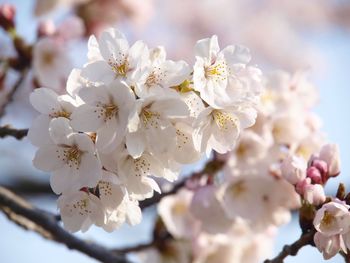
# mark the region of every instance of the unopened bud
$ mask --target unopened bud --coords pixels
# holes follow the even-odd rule
[[[14,19],[15,17],[16,11],[14,6],[10,4],[3,4],[1,5],[0,6],[0,28],[1,26],[4,30],[9,31],[15,28],[15,23]]]
[[[45,20],[47,21],[42,21],[40,22],[37,30],[37,34],[39,38],[41,37],[50,36],[54,35],[56,31],[55,25],[54,24],[52,20]]]
[[[313,183],[320,184],[322,184],[323,183],[322,176],[321,172],[316,168],[317,167],[312,166],[307,169],[307,177],[309,177]]]

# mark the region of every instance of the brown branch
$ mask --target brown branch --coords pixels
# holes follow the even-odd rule
[[[0,129],[0,138],[5,138],[3,137],[11,136],[19,140],[20,140],[26,136],[28,132],[28,129],[16,129],[9,127],[11,126],[5,125],[7,126],[1,126]]]
[[[64,230],[57,221],[54,215],[36,208],[23,199],[19,197],[5,188],[0,186],[0,209],[4,212],[7,217],[18,225],[28,230],[34,231],[46,238],[66,245],[68,248],[77,250],[102,262],[111,263],[128,263],[129,261],[122,255],[113,252],[97,244],[81,240]]]
[[[193,173],[189,176],[188,176],[181,181],[174,185],[174,186],[171,191],[165,192],[160,194],[156,193],[151,198],[147,199],[144,200],[139,203],[141,209],[145,209],[146,208],[154,205],[158,203],[163,198],[170,195],[176,194],[181,188],[185,187],[186,184],[188,180],[192,180],[198,178],[199,178],[205,175],[212,176],[220,170],[224,165],[224,161],[222,161],[216,158],[212,159],[214,160],[209,161],[201,171]]]
[[[28,71],[24,70],[20,72],[20,76],[14,85],[11,90],[7,95],[6,101],[0,106],[0,118],[4,116],[6,109],[6,108],[13,100],[13,98],[16,92],[21,85],[25,78],[27,74],[27,72]]]
[[[295,256],[302,247],[313,244],[313,241],[314,235],[316,231],[315,230],[311,230],[310,232],[304,234],[296,241],[293,244],[289,245],[285,245],[280,253],[273,259],[269,260],[265,260],[264,263],[283,263],[285,258],[288,256]]]

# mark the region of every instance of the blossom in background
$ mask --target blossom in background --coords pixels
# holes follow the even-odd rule
[[[32,64],[34,76],[36,77],[40,85],[51,88],[60,93],[64,90],[67,79],[68,76],[73,67],[72,59],[69,55],[67,48],[67,45],[73,40],[77,39],[83,35],[84,31],[82,21],[75,17],[70,17],[65,20],[56,28],[54,24],[50,21],[41,22],[38,28],[39,39],[35,44],[33,48],[33,60]],[[66,28],[71,28],[67,32]]]

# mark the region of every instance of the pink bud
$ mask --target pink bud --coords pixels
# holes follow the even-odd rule
[[[37,31],[38,37],[40,37],[51,36],[55,34],[56,30],[55,26],[52,20],[47,20],[45,21],[41,21],[39,24]]]
[[[340,157],[339,148],[337,144],[328,144],[323,146],[321,150],[318,158],[326,162],[328,166],[328,175],[329,177],[333,177],[337,176],[340,172]]]
[[[312,166],[307,169],[307,177],[309,177],[312,181],[313,183],[322,184],[323,182],[321,173],[316,167]]]
[[[296,190],[298,194],[303,195],[304,195],[305,190],[307,187],[307,186],[311,184],[311,179],[309,178],[305,178],[305,179],[301,181],[296,184]]]
[[[16,11],[14,6],[10,4],[3,4],[1,5],[0,6],[0,27],[7,31],[15,27],[15,23],[14,19],[15,17]]]
[[[316,159],[312,161],[312,166],[318,169],[320,173],[321,177],[322,175],[323,183],[325,183],[326,182],[328,178],[327,179],[328,171],[328,164],[324,161],[320,159]]]

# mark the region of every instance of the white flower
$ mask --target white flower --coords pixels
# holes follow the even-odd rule
[[[316,232],[314,236],[314,240],[315,244],[318,249],[322,254],[324,259],[327,260],[333,257],[334,256],[342,249],[345,254],[347,252],[346,248],[344,244],[344,241],[341,235],[326,236],[319,232]]]
[[[316,213],[313,223],[315,228],[318,232],[315,234],[314,239],[316,246],[323,255],[324,259],[328,259],[336,255],[341,248],[346,254],[347,248],[346,250],[345,244],[348,246],[350,226],[350,214],[349,210],[350,206],[341,201],[337,199],[335,199],[330,202],[323,205]]]
[[[58,207],[59,207],[63,223],[65,229],[71,232],[76,232],[80,230],[84,232],[88,230],[92,224],[101,225],[104,220],[104,215],[102,206],[100,200],[94,195],[90,193],[83,191],[76,191],[63,194],[58,198]]]
[[[93,48],[88,57],[98,59],[91,61],[82,69],[82,77],[83,77],[90,81],[108,84],[116,79],[126,80],[132,76],[139,67],[143,67],[149,56],[149,52],[147,46],[142,41],[138,41],[130,47],[127,40],[125,38],[118,30],[110,29],[102,33],[98,41],[98,52],[97,49],[95,40],[91,40],[89,47]],[[101,55],[100,60],[98,53]]]
[[[107,155],[105,154],[101,154],[101,160],[104,168],[118,175],[118,180],[127,190],[130,196],[139,200],[141,200],[153,196],[153,191],[161,192],[158,185],[153,178],[148,177],[153,176],[163,178],[172,181],[177,178],[177,174],[175,174],[168,168],[164,166],[164,163],[157,159],[149,153],[145,152],[139,157],[134,159],[131,155],[129,155],[126,149],[122,147],[118,147],[114,152]]]
[[[190,70],[188,65],[183,61],[175,62],[171,60],[166,60],[166,55],[165,51],[163,47],[159,47],[152,50],[151,51],[149,64],[139,74],[139,78],[135,82],[135,92],[137,96],[143,98],[154,95],[164,95],[164,93],[172,91],[167,88],[179,85],[188,78],[190,74]]]
[[[195,191],[190,207],[190,211],[196,219],[198,219],[201,223],[201,229],[211,234],[226,233],[231,228],[233,224],[233,220],[227,218],[225,212],[216,196],[216,189],[213,185],[209,185],[200,188]]]
[[[172,151],[174,149],[176,142],[176,130],[171,121],[177,118],[184,118],[188,116],[188,107],[179,97],[149,97],[145,99],[140,99],[136,101],[136,105],[134,111],[130,114],[128,126],[128,132],[126,136],[126,143],[129,153],[135,158],[139,157],[146,149],[155,155],[162,155]]]
[[[121,143],[125,135],[128,118],[130,112],[133,108],[135,99],[134,95],[130,89],[123,83],[119,81],[115,81],[106,86],[102,86],[83,88],[80,90],[79,95],[85,103],[81,105],[73,112],[71,124],[74,129],[85,132],[96,132],[97,136],[96,141],[96,147],[100,150],[105,150],[107,146],[113,143],[116,146]]]
[[[68,56],[68,52],[64,49],[64,45],[60,42],[53,38],[41,38],[35,45],[33,51],[33,68],[34,74],[38,79],[41,85],[54,89],[62,92],[65,85],[66,79],[72,67],[70,59]]]
[[[340,201],[336,199],[334,201],[324,204],[321,209],[317,210],[313,223],[316,230],[326,236],[331,236],[339,234],[344,234],[350,230],[350,215],[349,211],[350,206],[346,205],[345,203]]]
[[[69,125],[69,121],[64,118],[58,118],[51,121],[50,128],[50,133],[53,144],[44,145],[38,149],[34,158],[33,163],[36,168],[48,172],[52,172],[50,183],[53,190],[56,194],[71,190],[78,190],[83,187],[95,187],[101,178],[102,167],[100,162],[95,153],[95,147],[91,139],[88,135],[79,133],[74,133],[72,129]]]
[[[167,229],[175,238],[179,239],[186,238],[190,238],[194,236],[198,232],[200,224],[190,213],[190,205],[193,195],[191,191],[185,189],[181,189],[176,195],[171,195],[163,198],[158,206],[158,212],[162,219]]]
[[[181,92],[180,95],[182,100],[186,103],[188,107],[190,112],[189,116],[193,118],[194,119],[196,119],[199,115],[205,108],[204,104],[201,98],[193,91],[188,91],[190,92]]]
[[[99,199],[100,197],[101,202],[106,209],[111,210],[117,209],[123,201],[125,196],[127,195],[125,187],[122,186],[118,176],[110,172],[104,170],[102,173],[102,178],[98,183]]]
[[[195,139],[193,135],[194,131],[193,127],[189,123],[181,122],[174,122],[174,126],[176,130],[176,145],[174,149],[169,153],[169,159],[172,158],[177,162],[181,164],[189,164],[193,163],[197,161],[202,157],[201,152],[196,147]]]
[[[233,107],[222,109],[215,109],[209,106],[200,113],[194,125],[196,129],[196,133],[197,139],[194,141],[201,144],[196,146],[202,151],[205,151],[208,156],[212,149],[220,153],[225,153],[233,149],[235,145],[240,132],[243,129],[251,126],[254,124],[256,117],[256,111],[252,108],[237,108]]]
[[[290,111],[286,112],[281,112],[283,113],[277,112],[272,118],[272,133],[274,137],[275,142],[279,144],[283,144],[292,145],[300,141],[307,136],[309,131],[305,123],[305,114],[300,111],[295,111],[294,109],[290,109]],[[297,129],[294,127],[298,127]]]
[[[293,186],[284,180],[282,179],[277,179],[270,176],[260,174],[255,176],[238,176],[231,179],[233,180],[223,187],[223,192],[218,196],[228,217],[233,219],[238,217],[242,217],[250,222],[254,228],[264,228],[270,224],[278,226],[287,223],[290,219],[290,209],[300,208],[300,199]]]
[[[250,54],[247,48],[240,46],[228,46],[221,51],[218,44],[217,35],[210,38],[204,39],[198,41],[195,47],[196,60],[193,77],[194,85],[194,89],[200,92],[200,96],[212,107],[219,108],[236,103],[249,101],[255,103],[257,102],[257,96],[260,91],[261,72],[257,68],[245,66],[250,60]]]
[[[51,143],[51,139],[49,133],[49,125],[51,120],[60,117],[70,119],[72,113],[76,105],[75,101],[67,95],[63,95],[59,96],[52,90],[47,88],[40,88],[33,91],[30,96],[30,101],[32,105],[40,114],[33,122],[31,127],[28,133],[28,137],[32,144],[36,146],[39,146]]]
[[[289,155],[288,157],[283,160],[281,167],[282,176],[289,182],[294,185],[306,178],[306,173],[307,165],[306,160],[302,158],[297,156]]]

